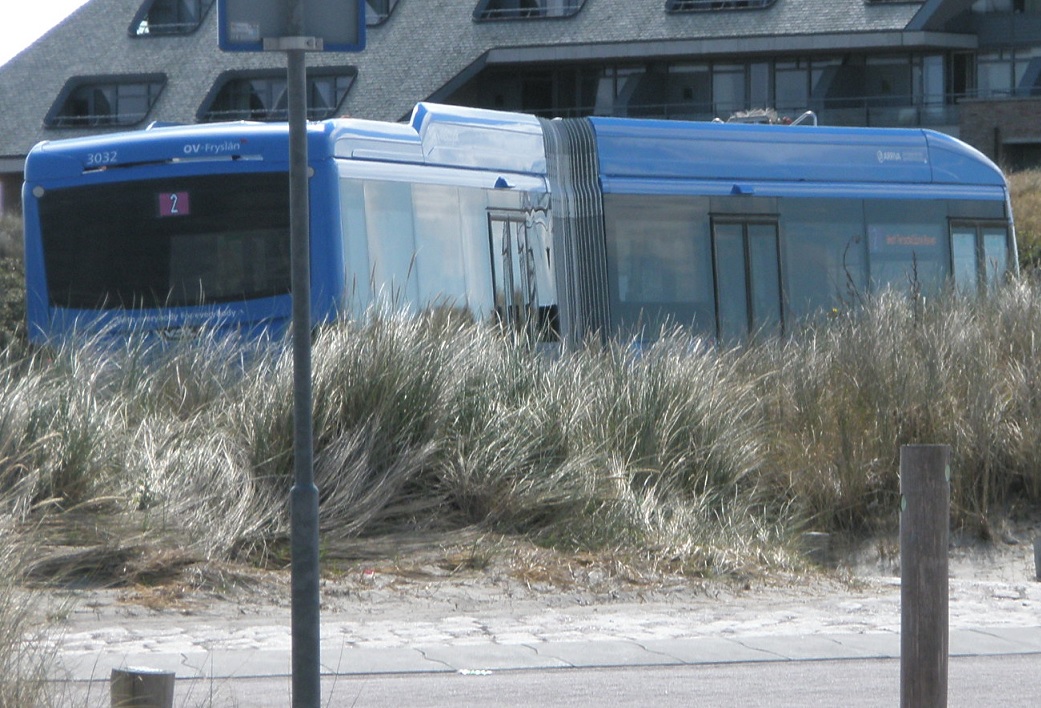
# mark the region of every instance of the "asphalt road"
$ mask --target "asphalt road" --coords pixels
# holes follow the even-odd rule
[[[762,706],[779,707],[838,706],[849,708],[900,705],[900,661],[892,659],[799,661],[722,664],[446,673],[371,674],[345,677],[322,676],[323,706],[399,706],[439,708],[482,706],[594,707],[599,708],[694,706]],[[1035,706],[1039,704],[1041,654],[949,658],[948,706],[969,708]],[[235,706],[261,708],[290,706],[288,677],[244,679],[177,680],[175,706]],[[89,696],[85,683],[68,687],[68,706],[107,706],[107,691],[96,682]]]

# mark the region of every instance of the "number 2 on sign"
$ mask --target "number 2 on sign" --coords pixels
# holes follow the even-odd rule
[[[184,216],[189,215],[190,211],[189,192],[167,192],[159,194],[159,214],[161,217],[180,216]]]

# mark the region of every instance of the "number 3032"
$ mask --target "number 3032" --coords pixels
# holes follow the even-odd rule
[[[118,151],[104,151],[102,152],[89,153],[87,156],[87,166],[97,166],[113,164],[117,162],[118,156]]]

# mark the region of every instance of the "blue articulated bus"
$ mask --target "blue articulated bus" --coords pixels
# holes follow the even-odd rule
[[[849,304],[858,295],[911,284],[925,294],[986,292],[1017,264],[1008,188],[1000,170],[976,150],[940,132],[909,130],[680,122],[598,117],[560,120],[434,104],[419,104],[407,125],[338,118],[308,125],[312,299],[314,324],[365,313],[372,307],[412,310],[448,307],[529,331],[543,340],[577,341],[593,336],[653,338],[665,324],[680,324],[717,341],[741,340],[756,332],[782,332],[800,318]],[[28,328],[33,342],[65,338],[74,330],[189,332],[201,326],[281,333],[291,323],[287,125],[239,122],[167,127],[38,144],[27,157],[24,194]]]

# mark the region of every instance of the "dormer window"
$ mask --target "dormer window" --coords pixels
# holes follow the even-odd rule
[[[586,0],[480,0],[473,14],[474,21],[486,21],[549,18],[564,18],[573,16],[579,12]]]
[[[137,13],[129,28],[130,37],[152,37],[191,34],[197,30],[213,4],[214,0],[146,0]]]
[[[73,77],[66,83],[44,121],[45,126],[53,128],[68,128],[114,126],[130,126],[141,122],[147,116],[166,83],[166,76],[162,74],[146,75],[82,77]]]
[[[199,122],[210,122],[235,120],[284,121],[288,119],[288,102],[286,75],[284,71],[274,70],[230,71],[219,76],[198,114]],[[357,75],[355,67],[320,67],[307,70],[307,117],[311,120],[321,120],[335,116]]]
[[[666,11],[672,13],[678,13],[704,11],[727,10],[761,9],[773,5],[777,0],[666,0]]]
[[[371,27],[379,25],[383,23],[389,18],[393,11],[399,0],[366,0],[366,25]]]

